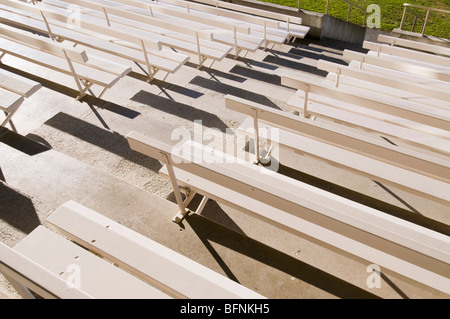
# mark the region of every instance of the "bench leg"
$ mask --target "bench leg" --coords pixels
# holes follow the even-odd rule
[[[182,199],[180,188],[177,182],[173,168],[168,154],[163,153],[162,155],[166,158],[165,164],[166,164],[169,176],[178,206],[179,210],[179,212],[172,220],[173,222],[178,223],[182,221],[185,216],[188,212],[186,208],[185,202]]]
[[[17,292],[23,299],[36,299],[34,295],[31,293],[29,289],[11,277],[7,275],[3,274],[3,275],[5,278]]]
[[[6,116],[6,118],[0,126],[5,126],[9,123],[12,129],[15,133],[18,133],[16,128],[13,122],[12,121],[12,116],[13,116],[15,112],[11,112],[11,113],[4,112]]]

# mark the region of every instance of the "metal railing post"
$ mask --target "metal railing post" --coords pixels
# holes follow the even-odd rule
[[[426,15],[424,22],[422,27],[421,36],[424,36],[424,34],[427,22],[429,17],[430,9],[428,9]]]
[[[403,12],[401,21],[399,29],[401,30],[403,26],[406,14],[407,8],[405,5]]]

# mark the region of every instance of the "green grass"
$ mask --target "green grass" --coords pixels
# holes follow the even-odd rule
[[[368,5],[373,4],[379,5],[381,10],[381,30],[390,32],[395,28],[399,28],[403,11],[403,3],[408,3],[446,10],[450,10],[450,0],[439,0],[435,1],[431,0],[349,0],[362,8],[367,8]],[[431,12],[429,18],[425,32],[426,35],[430,35],[438,37],[450,38],[450,14]],[[346,20],[349,6],[344,0],[330,0],[329,10],[328,14],[334,17]],[[327,0],[301,0],[301,9],[304,10],[325,13]],[[364,15],[364,11],[354,7],[353,6],[350,17],[350,21],[356,24],[363,25]],[[298,0],[261,0],[263,1],[298,8]],[[413,13],[407,13],[403,28],[403,30],[411,31],[413,23],[414,17]],[[424,19],[426,14],[425,10],[413,8],[414,12]],[[422,21],[418,20],[415,27],[414,32],[420,32],[422,27]],[[368,15],[372,14],[369,11]]]

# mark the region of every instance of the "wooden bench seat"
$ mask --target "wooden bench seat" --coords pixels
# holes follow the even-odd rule
[[[7,37],[2,30],[0,38],[0,50],[4,55],[8,54],[61,73],[72,76],[76,83],[79,93],[78,100],[86,95],[88,90],[95,84],[101,86],[104,90],[97,96],[100,98],[107,88],[111,88],[121,77],[121,75],[115,74],[99,69],[98,66],[91,66],[87,64],[88,58],[85,51],[67,47],[48,39],[30,34],[26,31],[12,30],[13,29],[2,25],[0,29],[7,30],[9,35],[22,36],[29,41],[23,42],[11,37]],[[124,75],[132,69],[127,67]]]
[[[363,48],[368,49],[377,53],[378,54],[384,53],[394,57],[398,57],[407,61],[417,61],[420,63],[434,64],[432,65],[442,66],[447,68],[450,67],[450,59],[447,57],[441,56],[419,51],[417,51],[401,47],[393,46],[385,44],[372,42],[368,41],[363,41]]]
[[[213,61],[221,60],[231,51],[232,47],[218,43],[214,45],[212,39],[212,34],[210,30],[203,30],[188,26],[189,24],[181,23],[186,27],[180,28],[172,21],[166,21],[149,16],[119,9],[115,7],[86,0],[81,0],[66,2],[53,0],[45,7],[49,10],[61,10],[70,6],[72,2],[80,6],[80,13],[83,19],[101,25],[113,25],[117,29],[141,37],[152,36],[159,41],[164,46],[191,53],[199,56],[199,65],[200,67],[207,58]],[[38,7],[44,7],[40,3]]]
[[[318,60],[317,65],[318,69],[338,74],[336,83],[339,85],[339,76],[341,75],[351,77],[371,83],[393,88],[411,93],[418,94],[428,97],[442,100],[450,103],[450,93],[448,90],[434,87],[424,87],[421,85],[414,82],[410,82],[400,79],[393,78],[385,75],[376,74],[365,70],[360,70],[339,64],[323,60]]]
[[[334,105],[336,100],[340,102],[339,107],[343,105],[357,105],[359,110],[352,109],[360,114],[367,114],[367,112],[378,112],[374,116],[379,119],[399,125],[443,138],[449,139],[448,124],[450,120],[450,114],[448,111],[408,100],[406,101],[401,98],[395,98],[382,92],[377,92],[375,84],[367,88],[367,82],[361,81],[361,86],[346,85],[348,79],[341,77],[339,87],[335,87],[335,78],[329,74],[330,79],[325,81],[319,81],[311,79],[305,80],[297,75],[287,74],[283,74],[281,80],[282,84],[293,88],[314,94],[319,95],[323,98],[327,97],[333,99],[327,104]]]
[[[44,298],[57,299],[55,298],[68,299],[76,298],[91,299],[170,299],[170,296],[151,286],[107,261],[102,259],[65,238],[43,226],[38,226],[12,249],[0,243],[0,270],[22,296],[24,298],[34,298],[27,288]]]
[[[378,37],[378,41],[390,44],[392,46],[398,46],[420,51],[427,52],[433,55],[440,55],[450,57],[450,49],[442,46],[425,43],[417,41],[411,40],[380,34]]]
[[[388,215],[269,170],[190,141],[178,149],[136,132],[131,132],[126,136],[132,149],[162,162],[166,166],[159,172],[169,177],[181,212],[173,219],[178,222],[188,214],[180,193],[180,186],[188,187],[190,191],[188,198],[193,191],[203,195],[205,200],[209,198],[227,204],[277,227],[303,237],[327,248],[352,257],[363,262],[375,263],[384,268],[386,272],[400,274],[412,282],[417,281],[440,290],[449,292],[448,265],[450,260],[449,243],[448,237]],[[209,161],[202,160],[202,155],[208,154]]]
[[[346,75],[341,75],[330,71],[322,82],[326,85],[335,87],[340,90],[345,89],[353,90],[369,96],[379,96],[384,101],[388,101],[392,100],[396,105],[403,100],[405,105],[411,104],[414,108],[421,105],[427,114],[430,113],[438,114],[441,112],[448,112],[450,109],[450,103],[441,99],[413,92],[410,90],[406,91],[398,88],[361,79]],[[425,90],[428,88],[424,86],[423,89]],[[339,81],[338,87],[335,85]],[[439,114],[436,118],[440,118]],[[446,114],[443,118],[447,118]]]
[[[5,113],[6,117],[1,124],[1,126],[5,126],[9,123],[14,132],[18,132],[12,120],[12,118],[22,104],[25,99],[31,96],[43,86],[39,83],[28,79],[3,69],[0,69],[0,109]]]
[[[243,13],[249,16],[261,17],[267,19],[266,21],[274,20],[278,24],[277,28],[284,31],[288,32],[288,41],[292,38],[304,38],[308,32],[309,32],[310,28],[302,25],[302,19],[298,17],[291,16],[278,13],[272,11],[259,9],[248,6],[228,2],[213,0],[196,0],[196,2],[228,10],[231,14],[235,14],[235,12]],[[163,2],[170,1],[172,2],[174,0],[162,0]]]
[[[277,128],[279,133],[279,140],[272,141],[291,150],[309,154],[315,157],[384,183],[393,185],[437,202],[449,204],[450,200],[450,162],[397,148],[393,148],[389,145],[384,146],[375,141],[371,141],[366,137],[361,137],[344,130],[339,130],[336,126],[332,127],[323,123],[317,123],[285,112],[272,109],[228,94],[225,99],[227,108],[251,116],[246,125],[254,126],[254,132],[259,132],[259,127],[254,123],[255,119],[267,126]],[[349,142],[340,142],[334,137],[344,133]],[[259,160],[259,139],[255,138],[255,154]],[[425,166],[435,166],[435,173],[427,172]],[[413,168],[409,163],[416,162],[422,164]],[[391,151],[392,157],[387,154]],[[260,134],[254,133],[255,137]]]
[[[415,129],[411,129],[397,125],[391,117],[389,122],[370,116],[372,114],[364,114],[363,110],[356,105],[347,105],[350,104],[329,98],[324,98],[319,95],[309,94],[308,98],[307,113],[307,117],[311,118],[314,117],[324,118],[334,122],[341,123],[353,127],[378,133],[389,138],[399,139],[408,144],[414,145],[421,148],[447,155],[450,155],[450,140],[434,136],[423,132],[425,130],[430,127],[423,127],[421,132]],[[305,91],[298,90],[289,100],[287,104],[293,111],[304,112]],[[383,116],[383,120],[387,120],[387,116]],[[419,123],[411,123],[413,127]]]
[[[233,32],[238,37],[248,34],[254,38],[258,39],[256,43],[261,44],[261,39],[268,43],[276,43],[280,44],[285,42],[289,34],[277,28],[273,28],[266,26],[265,32],[263,26],[233,18],[221,16],[196,9],[196,3],[179,3],[179,5],[161,2],[147,1],[121,0],[113,0],[116,2],[146,10],[144,11],[148,16],[149,12],[149,8],[152,15],[157,12],[172,16],[194,21]],[[186,4],[186,8],[182,6]]]
[[[433,85],[433,83],[430,79],[438,80],[435,82],[443,81],[450,82],[450,68],[440,67],[435,65],[415,63],[416,62],[407,63],[403,61],[397,61],[386,56],[374,56],[370,54],[365,54],[345,49],[343,55],[344,59],[354,60],[360,63],[360,69],[364,68],[365,65],[372,65],[384,68],[393,71],[398,71],[389,73],[406,79],[409,76],[412,81],[419,82],[426,82],[427,85]],[[446,85],[449,89],[449,83],[444,83],[441,85]]]
[[[149,72],[149,80],[153,79],[157,72],[161,71],[173,74],[183,65],[189,60],[189,56],[174,53],[163,49],[161,55],[166,53],[167,57],[163,57],[152,53],[148,49],[144,54],[142,47],[135,49],[113,43],[88,34],[69,29],[66,24],[52,19],[47,19],[51,24],[51,31],[49,35],[54,37],[61,41],[68,41],[101,51],[138,63],[146,65]],[[0,22],[6,23],[44,33],[49,33],[47,26],[44,22],[16,13],[0,10]],[[21,13],[26,15],[26,11]],[[4,6],[0,6],[1,10]],[[20,11],[16,8],[16,12]]]
[[[51,214],[46,220],[47,225],[93,253],[101,256],[145,282],[150,284],[174,298],[207,299],[259,299],[264,297],[257,293],[222,275],[124,226],[92,210],[73,201],[68,201]]]

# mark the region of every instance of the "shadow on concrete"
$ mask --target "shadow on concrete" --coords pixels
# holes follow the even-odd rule
[[[203,66],[200,70],[206,73],[210,76],[210,79],[219,82],[221,82],[220,78],[230,80],[238,83],[242,83],[248,80],[244,77],[239,76],[228,72],[225,72],[211,68],[210,68]]]
[[[198,120],[202,120],[202,125],[211,128],[217,128],[225,133],[228,127],[217,115],[196,108],[192,106],[159,96],[149,92],[141,90],[132,97],[131,100],[148,106],[163,112],[191,121]]]
[[[356,298],[373,299],[380,298],[375,295],[351,284],[337,277],[311,266],[306,263],[239,233],[201,217],[197,215],[191,215],[186,218],[186,223],[188,223],[216,260],[228,277],[236,281],[238,281],[230,268],[225,264],[220,256],[214,249],[210,243],[210,241],[217,243],[239,253],[285,273],[338,297],[347,299]]]
[[[51,148],[45,141],[45,144],[40,141],[36,141],[28,136],[26,137],[0,126],[0,142],[9,146],[21,152],[31,156],[44,152]]]
[[[348,64],[341,58],[338,58],[332,57],[328,55],[320,54],[309,51],[303,50],[296,48],[291,48],[288,53],[281,52],[276,54],[281,55],[285,55],[288,57],[296,59],[308,58],[316,60],[325,60],[331,62],[346,65]]]
[[[44,123],[44,124],[71,135],[91,144],[92,144],[117,155],[118,155],[124,159],[154,171],[158,172],[162,166],[160,162],[131,149],[126,138],[122,135],[118,133],[103,129],[99,127],[67,114],[60,112]]]
[[[280,109],[277,105],[265,96],[257,93],[240,88],[225,84],[221,83],[198,76],[197,76],[188,83],[190,84],[199,86],[225,95],[230,94],[242,98],[273,108]]]
[[[356,43],[340,40],[328,38],[321,38],[320,40],[316,39],[308,38],[303,39],[298,39],[295,45],[297,47],[302,47],[300,48],[318,52],[327,52],[341,54],[346,49],[355,51],[363,53],[367,53],[369,50],[363,48],[361,43]]]
[[[309,184],[313,186],[335,194],[383,212],[421,226],[428,228],[445,235],[450,236],[450,226],[422,215],[415,209],[411,207],[412,211],[407,210],[355,191],[319,178],[297,170],[280,164],[279,165],[278,173]],[[397,194],[396,197],[398,199]]]
[[[271,55],[269,55],[264,58],[264,61],[284,67],[304,72],[323,77],[327,76],[328,72],[319,69],[315,66],[310,65],[298,62],[296,62],[290,59],[287,59]]]
[[[30,198],[26,197],[2,182],[0,182],[0,219],[7,223],[11,226],[27,234],[34,230],[38,226],[41,224],[34,206]]]
[[[70,97],[76,99],[79,94],[78,91],[60,84],[37,76],[9,66],[0,63],[0,67],[6,70],[17,74],[24,77],[40,83],[44,87]],[[85,102],[92,106],[96,106],[101,108],[106,109],[117,114],[131,119],[135,118],[140,115],[140,113],[122,106],[109,101],[104,100],[88,94],[81,99],[80,103]]]
[[[247,67],[252,68],[255,66],[256,67],[273,71],[279,68],[278,67],[278,66],[260,61],[253,60],[243,57],[239,57],[235,60],[238,61],[239,61],[245,64]]]
[[[169,91],[177,93],[191,98],[196,99],[202,96],[203,94],[194,90],[174,84],[166,82],[156,79],[151,81],[150,85],[154,85],[158,87],[162,92],[166,94],[169,99],[174,99],[170,97]],[[127,75],[133,78],[146,82],[148,80],[147,76],[140,74],[136,72],[132,71]]]
[[[281,78],[279,75],[266,73],[261,71],[249,68],[244,67],[239,65],[235,65],[230,71],[230,73],[234,73],[237,74],[260,81],[270,84],[281,86]]]

